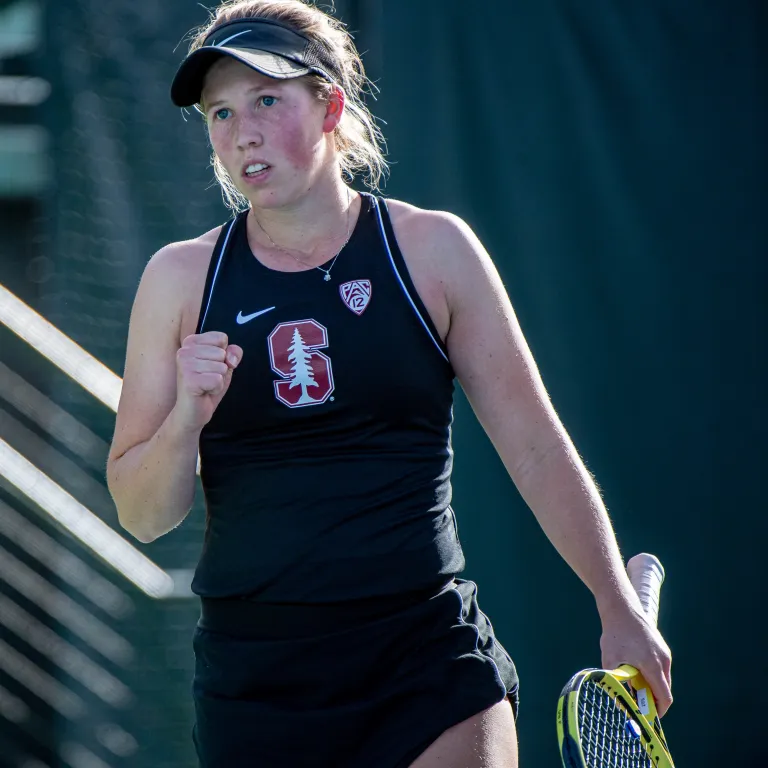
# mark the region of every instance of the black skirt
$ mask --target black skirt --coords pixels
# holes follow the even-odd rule
[[[475,583],[456,579],[440,588],[420,593],[332,606],[266,605],[242,599],[203,599],[201,619],[194,635],[196,666],[193,689],[196,712],[194,739],[202,768],[406,768],[448,728],[509,697],[517,714],[517,677],[513,661],[495,638],[490,621],[478,608]]]

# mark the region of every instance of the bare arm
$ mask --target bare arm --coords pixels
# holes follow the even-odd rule
[[[154,435],[147,441],[138,444],[120,456],[110,459],[108,465],[108,485],[116,504],[121,525],[141,542],[148,543],[175,528],[186,517],[194,501],[198,434],[186,431],[175,419],[172,411]]]
[[[114,435],[107,466],[108,485],[116,505],[121,525],[140,541],[149,542],[178,525],[188,513],[193,503],[199,432],[183,427],[174,411],[176,400],[176,359],[181,319],[181,298],[178,293],[179,254],[172,251],[184,247],[178,244],[158,253],[145,269],[134,303],[130,323],[123,386]]]
[[[215,239],[213,232],[196,241],[175,244],[160,251],[149,263],[142,278],[131,315],[123,388],[107,470],[108,485],[116,504],[121,524],[140,541],[149,542],[175,528],[188,514],[194,499],[199,435],[228,389],[232,373],[242,356],[242,348],[229,344],[226,334],[214,332],[193,334],[195,318],[185,317],[184,307],[192,295],[198,305],[207,265]]]
[[[660,712],[665,711],[671,701],[667,680],[669,676],[669,651],[657,631],[647,626],[637,597],[628,578],[611,523],[596,486],[553,407],[498,274],[488,254],[465,223],[447,214],[438,214],[433,231],[445,259],[445,291],[450,314],[450,328],[446,340],[452,364],[480,422],[491,439],[513,481],[552,544],[594,595],[603,625],[603,648],[605,664],[633,663],[640,667],[660,700]]]

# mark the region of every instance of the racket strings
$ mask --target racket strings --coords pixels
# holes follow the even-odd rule
[[[655,768],[632,716],[605,690],[598,684],[590,679],[582,684],[579,701],[580,740],[587,768]]]

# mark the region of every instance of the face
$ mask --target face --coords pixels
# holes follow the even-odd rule
[[[306,194],[325,173],[335,173],[335,152],[333,134],[343,111],[343,94],[339,89],[327,103],[312,94],[303,78],[280,80],[269,78],[230,57],[223,57],[209,71],[206,77],[202,97],[202,104],[213,148],[237,187],[256,207],[267,208],[290,204]]]

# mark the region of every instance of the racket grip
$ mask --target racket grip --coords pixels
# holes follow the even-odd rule
[[[665,576],[664,568],[659,560],[653,554],[641,553],[632,557],[627,564],[627,571],[631,582],[640,599],[641,604],[650,622],[656,627],[658,621],[660,592]]]

